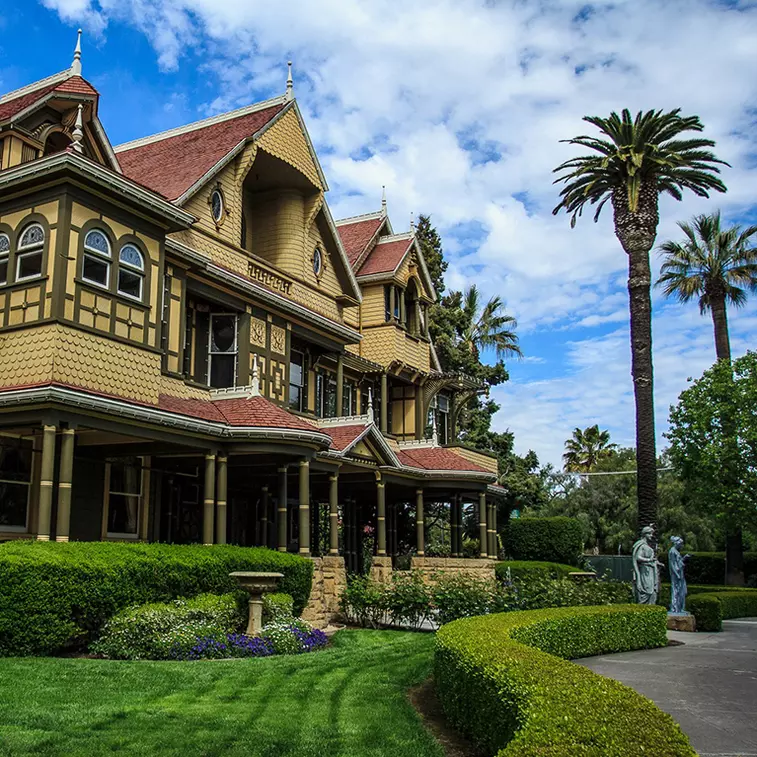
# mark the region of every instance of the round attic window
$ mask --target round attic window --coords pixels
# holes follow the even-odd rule
[[[313,270],[316,276],[320,276],[323,270],[323,255],[320,247],[316,247],[313,254]]]
[[[224,202],[222,194],[220,190],[217,189],[213,191],[211,198],[211,210],[213,219],[216,224],[220,223],[223,217],[224,207]]]

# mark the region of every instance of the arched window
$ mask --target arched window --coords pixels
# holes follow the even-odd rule
[[[118,285],[117,289],[118,293],[138,300],[142,299],[144,275],[144,259],[142,254],[134,244],[126,244],[120,249],[119,260]]]
[[[0,232],[0,284],[4,284],[7,283],[8,277],[8,267],[10,248],[10,241],[8,235]]]
[[[82,279],[107,289],[110,279],[111,255],[111,247],[108,237],[101,229],[93,229],[87,233],[85,238],[82,271]]]
[[[58,153],[63,151],[70,145],[72,141],[70,137],[64,133],[59,131],[55,131],[50,134],[45,141],[44,150],[44,154],[45,156]]]
[[[40,223],[32,223],[25,227],[20,236],[18,246],[16,258],[16,280],[20,281],[36,277],[41,275],[45,232]]]

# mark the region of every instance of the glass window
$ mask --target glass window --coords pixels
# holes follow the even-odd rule
[[[20,442],[10,439],[0,438],[0,530],[14,530],[25,531],[27,527],[28,505],[32,464],[32,452],[31,443],[27,440]]]
[[[142,254],[135,245],[127,244],[121,248],[119,255],[118,293],[136,299],[142,299],[144,272],[144,260]]]
[[[318,247],[316,247],[313,254],[313,270],[316,276],[320,276],[322,272],[323,268],[323,258],[321,249]]]
[[[237,353],[237,316],[226,314],[210,314],[209,352],[209,384],[216,388],[225,388],[235,386]]]
[[[0,284],[4,284],[7,283],[8,271],[8,264],[10,248],[10,241],[8,235],[4,234],[0,234]]]
[[[110,478],[108,508],[108,534],[113,535],[137,537],[138,533],[139,514],[142,489],[142,474],[141,465],[138,460],[113,462],[110,466]]]
[[[223,217],[224,207],[224,203],[222,193],[217,189],[213,191],[211,198],[211,206],[212,216],[215,223],[220,223]]]
[[[111,261],[111,254],[110,243],[105,233],[97,229],[88,232],[85,238],[82,271],[82,278],[87,281],[106,288],[108,287]]]
[[[391,320],[390,294],[391,285],[385,285],[384,289],[385,309],[385,321],[388,322]]]
[[[326,389],[325,397],[324,416],[329,418],[336,417],[336,379],[332,374],[328,374],[326,378],[325,391]]]
[[[298,351],[292,350],[290,358],[289,397],[289,406],[293,409],[299,411],[303,411],[304,397],[304,381],[305,377],[304,364],[304,354]]]
[[[398,287],[394,287],[395,294],[394,297],[394,310],[393,315],[396,320],[400,319],[401,306],[402,298],[402,290]]]
[[[356,388],[354,384],[346,380],[343,385],[343,391],[342,414],[343,415],[347,416],[355,414],[356,408]]]
[[[440,444],[448,444],[449,428],[450,404],[450,398],[446,395],[438,395],[437,431],[437,437]]]
[[[26,227],[22,233],[18,247],[16,276],[16,280],[22,280],[32,278],[41,275],[43,249],[45,238],[44,230],[40,224],[34,223]]]

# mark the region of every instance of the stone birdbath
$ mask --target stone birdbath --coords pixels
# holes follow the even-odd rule
[[[246,632],[246,636],[258,636],[262,629],[263,601],[263,595],[276,589],[278,582],[285,577],[281,573],[249,572],[240,571],[228,574],[235,579],[241,588],[250,595],[249,604],[249,613],[248,626]]]

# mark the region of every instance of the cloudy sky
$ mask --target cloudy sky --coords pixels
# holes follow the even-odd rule
[[[558,140],[585,132],[582,115],[605,115],[614,109],[680,108],[700,116],[721,157],[733,165],[724,174],[729,193],[710,200],[663,201],[659,240],[677,236],[675,221],[720,208],[731,222],[757,223],[757,2],[746,0],[601,0],[591,3],[562,0],[404,0],[400,3],[383,0],[224,0],[5,0],[0,8],[0,91],[7,91],[68,66],[78,24],[84,28],[84,75],[102,92],[101,116],[114,144],[283,93],[287,58],[295,62],[295,91],[330,184],[330,204],[337,217],[378,209],[382,184],[386,185],[394,230],[407,228],[412,213],[428,213],[442,234],[449,261],[448,287],[460,288],[476,282],[487,296],[500,294],[518,320],[525,360],[510,363],[511,381],[493,391],[501,408],[494,425],[514,431],[518,452],[534,449],[542,461],[559,463],[563,443],[573,428],[599,422],[621,445],[633,442],[633,401],[630,375],[625,255],[614,237],[609,214],[596,225],[587,217],[572,231],[566,217],[550,215],[557,198],[550,170],[574,152]],[[698,376],[714,359],[711,321],[699,315],[697,307],[664,302],[656,295],[654,329],[658,432],[664,433],[668,409],[690,376]],[[757,301],[731,316],[733,350],[737,355],[754,346]]]

